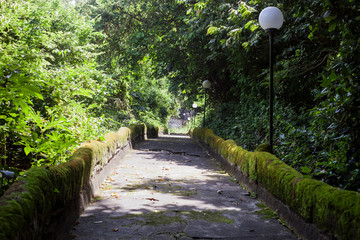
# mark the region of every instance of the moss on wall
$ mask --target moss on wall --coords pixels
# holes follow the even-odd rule
[[[236,143],[234,146],[233,144],[230,148],[229,146],[228,153],[228,158],[227,156],[228,161],[235,165],[235,156],[237,152],[237,151],[242,150],[242,148],[237,146]]]
[[[8,190],[0,199],[0,233],[3,234],[1,239],[35,239],[39,231],[44,231],[46,226],[50,221],[54,203],[59,192],[55,190],[52,180],[53,177],[47,168],[39,167],[34,167],[29,170],[16,182]]]
[[[255,152],[267,152],[272,153],[272,149],[270,145],[266,143],[262,144],[260,144],[255,150]]]
[[[339,239],[360,239],[360,194],[357,192],[342,190],[331,186],[325,183],[312,179],[306,178],[294,169],[287,165],[271,153],[266,152],[266,145],[260,147],[254,152],[250,152],[237,146],[232,140],[225,140],[215,135],[210,129],[202,128],[193,129],[192,137],[200,141],[205,143],[219,155],[240,169],[243,174],[256,183],[262,184],[266,189],[301,216],[308,222],[316,224],[318,228]]]
[[[161,130],[160,128],[152,125],[148,125],[147,128],[147,138],[156,138],[158,137]]]
[[[221,142],[220,150],[221,148],[220,153],[224,158],[228,158],[230,153],[233,146],[236,146],[236,142],[233,140],[227,140],[222,143]]]
[[[147,129],[145,124],[143,124],[137,125],[134,124],[130,125],[131,134],[131,139],[136,141],[139,140],[144,140],[147,133]]]
[[[93,174],[104,166],[115,153],[117,148],[124,146],[132,139],[137,140],[144,139],[146,132],[146,127],[144,123],[140,125],[134,125],[129,128],[120,128],[117,133],[113,132],[106,134],[104,142],[92,141],[85,143],[78,149],[73,154],[69,162],[55,166],[33,167],[25,172],[5,193],[0,199],[0,239],[42,239],[48,227],[57,213],[68,206],[68,204],[79,197],[80,192]]]
[[[126,145],[131,139],[131,132],[130,128],[124,127],[122,127],[118,130],[117,134],[118,138],[118,141],[119,147],[122,147]]]
[[[243,165],[242,160],[243,160],[245,156],[248,151],[244,149],[240,148],[236,148],[235,151],[234,156],[234,160],[235,164],[241,168],[241,165]]]
[[[257,160],[258,182],[260,183],[268,190],[273,194],[283,200],[284,203],[289,204],[293,200],[291,197],[293,192],[294,184],[298,179],[302,179],[304,176],[271,154],[266,152],[255,152],[255,157]]]
[[[113,132],[109,132],[111,133],[108,133],[104,136],[107,147],[107,151],[112,155],[115,154],[116,149],[119,147],[118,141],[118,137],[117,133]]]

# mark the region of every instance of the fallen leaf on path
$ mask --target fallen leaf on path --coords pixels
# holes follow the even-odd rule
[[[152,198],[146,198],[146,200],[153,201],[160,201],[158,199]]]
[[[113,231],[116,232],[120,229],[117,228],[113,228]]]

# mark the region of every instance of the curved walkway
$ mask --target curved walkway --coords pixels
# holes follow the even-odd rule
[[[77,240],[114,239],[212,239],[228,239],[255,240],[260,239],[273,240],[294,240],[298,238],[288,229],[266,208],[253,198],[227,174],[223,172],[214,160],[187,136],[177,135],[169,135],[139,143],[125,158],[103,185],[93,202],[80,217],[72,232],[72,238]]]

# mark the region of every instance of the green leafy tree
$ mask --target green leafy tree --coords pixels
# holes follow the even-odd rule
[[[11,1],[1,2],[0,41],[1,56],[0,63],[0,93],[1,103],[0,108],[2,167],[15,167],[21,169],[25,169],[32,165],[55,164],[65,160],[70,152],[81,142],[98,135],[99,131],[92,127],[99,121],[92,117],[95,109],[100,107],[105,101],[100,84],[110,80],[96,68],[96,47],[90,40],[96,37],[91,22],[81,15],[72,7],[59,0],[49,1],[35,0],[33,1]]]

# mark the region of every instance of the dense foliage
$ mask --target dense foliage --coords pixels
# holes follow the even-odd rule
[[[2,1],[1,4],[0,41],[1,59],[0,63],[1,99],[0,115],[1,121],[1,166],[5,167],[10,166],[22,169],[27,168],[31,165],[41,165],[45,162],[54,164],[62,161],[75,142],[94,137],[98,133],[90,125],[96,125],[98,120],[94,119],[90,113],[92,108],[98,108],[105,101],[97,94],[103,91],[104,87],[100,82],[108,83],[110,79],[97,70],[95,61],[96,47],[88,41],[96,36],[92,29],[92,25],[88,22],[72,8],[67,8],[59,1],[40,1]]]
[[[360,113],[359,62],[360,39],[359,16],[360,3],[353,1],[285,1],[274,4],[284,12],[285,24],[275,37],[275,52],[277,56],[275,68],[276,113],[275,130],[276,155],[302,172],[334,185],[359,191],[360,186],[359,163],[360,129],[358,117]],[[209,126],[223,137],[236,139],[240,145],[252,150],[259,144],[267,141],[268,131],[268,84],[269,80],[268,59],[268,36],[259,26],[257,19],[260,11],[269,4],[263,1],[200,1],[190,8],[189,26],[193,32],[201,32],[198,36],[202,42],[201,48],[208,51],[203,59],[199,59],[196,66],[201,66],[203,73],[202,78],[210,80],[214,85],[210,94],[213,106]]]
[[[80,143],[92,139],[101,139],[104,133],[130,123],[138,121],[159,125],[164,125],[176,107],[176,102],[169,91],[168,78],[155,74],[150,60],[144,57],[141,61],[117,66],[115,70],[106,68],[102,58],[115,58],[101,52],[108,44],[104,29],[97,28],[98,22],[81,9],[76,9],[73,3],[62,0],[10,0],[0,2],[0,142],[0,169],[15,172],[15,177],[30,167],[60,163],[66,160]],[[1,179],[0,195],[7,187],[9,183],[3,175]]]
[[[268,92],[269,80],[268,57],[268,36],[260,27],[257,20],[261,10],[269,5],[275,5],[284,12],[285,23],[275,37],[275,154],[287,163],[305,174],[346,189],[359,190],[360,186],[359,158],[360,128],[358,117],[360,113],[359,61],[360,41],[359,13],[360,3],[354,0],[293,1],[227,0],[89,0],[85,1],[49,0],[9,0],[0,2],[0,124],[1,130],[0,134],[1,168],[25,169],[32,165],[55,164],[66,160],[67,156],[79,143],[92,138],[99,138],[104,132],[135,121],[142,121],[152,124],[166,124],[169,118],[178,108],[176,99],[181,99],[182,108],[190,110],[193,103],[197,103],[199,112],[203,111],[204,93],[200,83],[207,78],[213,84],[208,92],[210,104],[207,123],[220,136],[236,140],[239,145],[251,150],[268,140]]]

